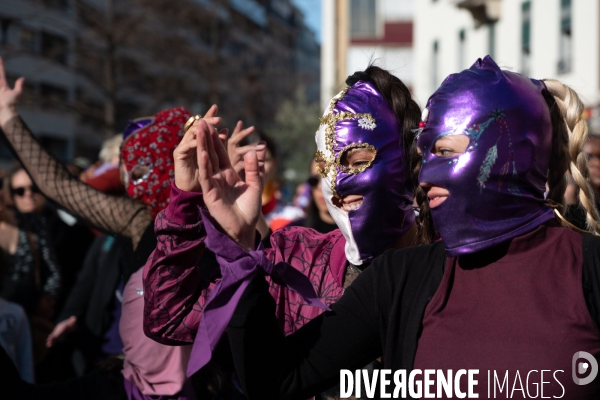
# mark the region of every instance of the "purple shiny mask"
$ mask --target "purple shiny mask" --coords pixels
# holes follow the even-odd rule
[[[153,117],[149,117],[147,118],[146,118],[134,120],[129,121],[127,126],[126,127],[123,132],[123,140],[127,139],[131,134],[155,122],[155,120]]]
[[[346,89],[331,100],[321,120],[321,124],[316,136],[318,152],[316,157],[320,164],[320,172],[323,177],[322,186],[324,196],[331,215],[347,240],[345,251],[347,259],[355,265],[359,265],[380,254],[395,241],[408,231],[414,222],[415,217],[412,209],[413,191],[409,178],[410,174],[403,162],[405,155],[402,149],[402,129],[388,103],[371,83],[360,81]],[[354,168],[343,166],[344,153],[356,147],[363,147],[373,152],[374,156],[370,161]],[[362,195],[362,203],[355,209],[344,210],[333,203],[334,198],[341,199],[349,195]]]
[[[477,252],[525,233],[553,218],[553,211],[545,203],[544,195],[552,141],[552,129],[549,109],[542,93],[545,88],[543,83],[512,72],[502,71],[488,55],[483,60],[479,59],[470,69],[449,76],[428,101],[428,119],[416,142],[423,153],[423,162],[418,181],[447,189],[450,194],[441,204],[431,209],[432,218],[450,256]],[[449,157],[434,154],[432,150],[439,139],[448,135],[466,135],[470,141],[465,153]]]

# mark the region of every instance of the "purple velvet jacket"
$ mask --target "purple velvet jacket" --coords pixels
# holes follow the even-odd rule
[[[146,335],[161,343],[176,345],[193,343],[204,307],[212,288],[220,277],[217,269],[211,277],[201,269],[200,261],[205,248],[204,241],[206,234],[199,210],[203,205],[202,193],[182,192],[172,182],[170,202],[167,208],[157,215],[155,222],[157,245],[144,267],[144,330]],[[344,253],[345,239],[338,229],[324,235],[305,227],[287,227],[273,233],[270,240],[272,248],[265,250],[266,255],[273,264],[284,261],[308,276],[319,298],[328,305],[337,301],[343,293],[343,284],[347,261]],[[277,304],[276,313],[280,326],[287,336],[324,311],[316,307],[310,306],[295,292],[274,283],[268,278],[270,285],[270,292]]]

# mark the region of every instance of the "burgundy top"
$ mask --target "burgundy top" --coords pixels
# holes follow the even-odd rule
[[[586,351],[598,359],[600,355],[600,336],[587,308],[582,287],[582,238],[580,233],[549,223],[485,253],[492,256],[485,260],[478,253],[458,258],[448,258],[442,282],[426,309],[415,361],[415,369],[478,369],[476,392],[482,398],[529,398],[542,388],[541,370],[545,370],[543,377],[543,394],[538,392],[538,397],[597,398],[600,391],[600,379],[596,378],[590,385],[577,386],[572,379],[572,358],[577,351]],[[494,370],[499,378],[494,397]],[[508,378],[504,390],[499,390],[508,370]],[[460,383],[464,392],[467,387],[464,376]],[[488,396],[488,369],[490,373],[490,392]]]

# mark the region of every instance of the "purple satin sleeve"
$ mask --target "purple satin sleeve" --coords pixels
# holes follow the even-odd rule
[[[205,306],[193,347],[187,373],[189,377],[209,362],[213,351],[226,328],[245,289],[257,273],[270,276],[275,281],[288,288],[297,292],[308,304],[326,310],[330,309],[318,297],[309,279],[299,271],[284,262],[274,264],[266,257],[261,243],[256,250],[247,252],[226,235],[217,229],[211,216],[205,209],[201,209],[202,218],[207,235],[205,241],[206,247],[214,253],[220,265],[222,278],[214,287]]]
[[[204,244],[205,232],[199,209],[204,205],[201,193],[180,191],[172,182],[170,202],[167,208],[158,214],[155,221],[156,247],[148,259],[144,269],[144,331],[149,338],[164,344],[172,345],[193,344],[200,318],[212,284],[219,277],[211,275],[212,271],[202,271],[200,267],[205,248]]]

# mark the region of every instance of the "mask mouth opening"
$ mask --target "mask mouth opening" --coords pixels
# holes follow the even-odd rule
[[[340,199],[340,198],[334,196],[331,201],[333,205],[346,212],[353,211],[359,209],[363,203],[364,199],[362,195],[347,195]]]

